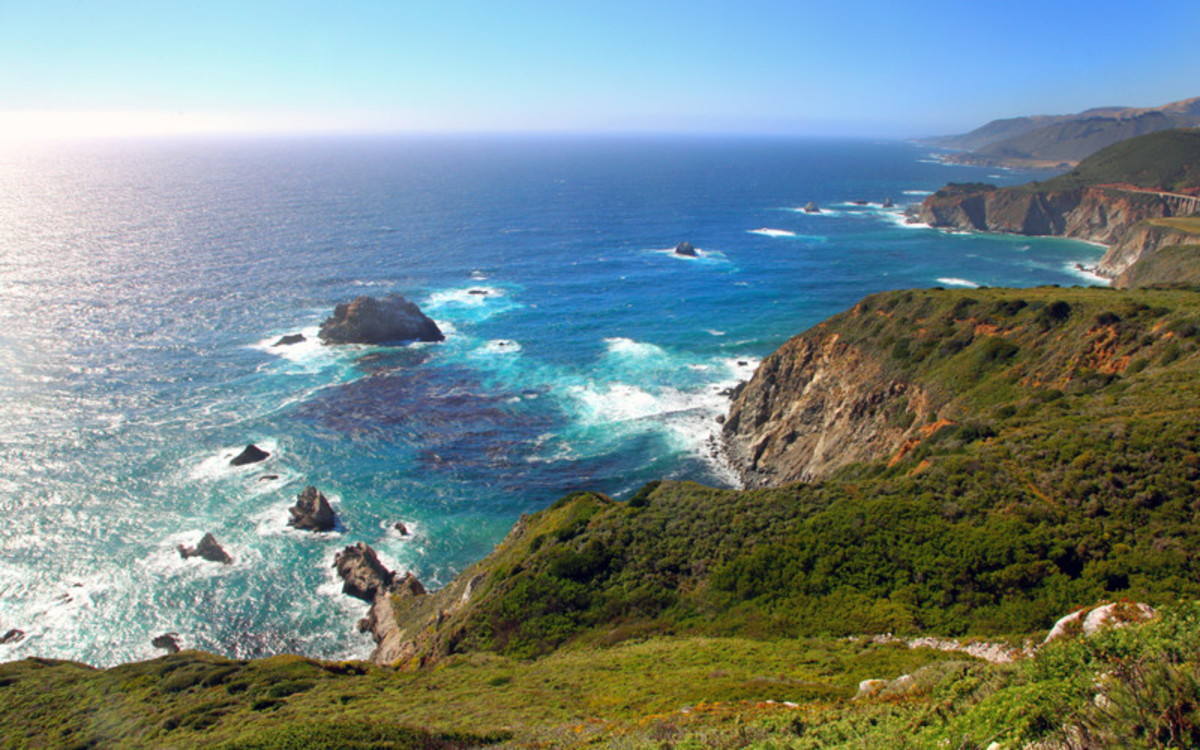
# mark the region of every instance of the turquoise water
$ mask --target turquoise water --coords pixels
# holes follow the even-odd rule
[[[1073,265],[1098,260],[1101,249],[1070,241],[949,234],[904,224],[899,210],[950,180],[1016,183],[1029,175],[938,165],[913,144],[757,139],[357,139],[149,142],[0,152],[0,608],[0,627],[26,630],[25,640],[0,647],[0,660],[37,655],[106,664],[156,655],[150,637],[175,630],[185,645],[241,657],[293,651],[320,657],[364,656],[373,644],[353,628],[366,605],[340,594],[331,561],[341,546],[365,540],[389,563],[436,587],[492,548],[521,513],[536,511],[571,489],[591,488],[623,497],[651,478],[673,477],[730,487],[736,481],[713,448],[728,389],[784,340],[871,292],[902,287],[1095,283]],[[339,300],[396,291],[418,303],[448,333],[446,342],[398,348],[324,347],[313,342],[316,327]],[[307,483],[333,499],[343,527],[326,535],[287,528],[287,508]],[[211,530],[236,559],[232,567],[179,558],[175,544],[194,544]],[[227,460],[251,440],[273,453],[266,463],[231,469]],[[685,238],[700,249],[698,259],[677,258],[669,249]],[[270,346],[279,336],[303,330],[311,341],[292,347]],[[826,211],[812,216],[799,209],[811,199]],[[398,520],[414,532],[404,538],[391,528]]]

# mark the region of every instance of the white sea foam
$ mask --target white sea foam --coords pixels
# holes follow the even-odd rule
[[[484,355],[503,355],[516,354],[520,352],[522,347],[518,342],[508,339],[495,339],[487,342],[475,352]]]
[[[934,191],[927,190],[913,189],[901,191],[903,195],[921,196],[926,196],[934,194]]]
[[[940,277],[936,279],[940,284],[948,286],[954,286],[972,288],[977,288],[981,285],[969,280],[953,277]]]
[[[703,330],[710,336],[725,336],[725,331],[719,331],[714,328],[707,328]]]
[[[469,276],[474,280],[485,280],[489,278],[487,274],[481,270],[473,270]]]
[[[758,228],[760,229],[747,230],[748,233],[770,237],[796,237],[797,233],[787,230],[768,228]]]
[[[1112,279],[1098,273],[1094,270],[1095,266],[1089,266],[1081,262],[1071,262],[1064,264],[1065,270],[1071,274],[1087,281],[1090,283],[1105,286],[1111,285]]]
[[[265,461],[239,466],[231,466],[230,461],[245,449],[245,445],[221,448],[216,454],[201,458],[194,456],[183,459],[183,465],[188,467],[187,474],[189,481],[216,481],[261,470],[265,464],[279,457],[278,441],[273,438],[253,438],[247,442],[252,442],[271,455]]]
[[[603,339],[610,354],[628,357],[646,358],[653,357],[663,357],[667,354],[662,348],[654,344],[636,341],[632,339],[623,337],[612,337]]]
[[[444,290],[432,293],[429,298],[429,304],[433,306],[443,306],[451,304],[478,306],[505,296],[504,291],[497,287],[477,285],[469,287]]]

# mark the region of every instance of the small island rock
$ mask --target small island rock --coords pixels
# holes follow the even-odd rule
[[[320,327],[319,336],[325,344],[387,344],[408,341],[442,341],[445,337],[432,319],[427,316],[413,303],[398,294],[393,293],[379,299],[361,295],[349,303],[341,303],[336,306],[333,315],[324,321]]]
[[[181,649],[178,639],[178,633],[170,632],[155,636],[151,642],[154,647],[164,649],[171,654],[179,653]]]
[[[230,466],[240,466],[263,461],[271,455],[251,442],[239,455],[230,460]]]
[[[892,197],[886,197],[882,205],[883,208],[893,208],[895,204],[894,203]]]
[[[328,531],[334,529],[336,522],[336,517],[326,497],[313,486],[308,486],[298,495],[296,504],[289,508],[291,515],[288,525],[301,530],[318,531]]]
[[[273,344],[274,347],[298,344],[307,340],[305,336],[301,333],[283,335],[280,339]]]
[[[187,559],[194,556],[198,556],[205,560],[226,564],[232,564],[233,560],[217,541],[212,533],[206,533],[196,547],[187,547],[181,544],[177,547],[183,559]]]
[[[804,207],[804,212],[809,213],[820,213],[821,211],[815,202],[809,201]]]
[[[401,521],[397,521],[394,525],[394,529],[402,536],[408,536],[410,532],[405,524]]]
[[[681,241],[674,249],[674,254],[687,257],[697,257],[697,252],[694,246],[689,241]]]

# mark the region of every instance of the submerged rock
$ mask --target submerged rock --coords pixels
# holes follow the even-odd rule
[[[694,246],[689,241],[682,241],[677,244],[674,250],[674,254],[689,257],[697,257],[697,252]]]
[[[181,544],[177,548],[184,559],[197,556],[209,561],[225,564],[232,564],[233,560],[217,541],[212,533],[206,533],[196,547],[187,547]]]
[[[413,303],[398,294],[392,293],[381,299],[361,295],[349,303],[341,303],[336,306],[333,315],[324,321],[320,328],[319,337],[326,344],[360,343],[365,344],[388,344],[409,341],[442,341],[445,337],[432,319],[427,316]]]
[[[815,202],[809,201],[804,207],[804,212],[809,213],[820,213],[821,211]]]
[[[336,522],[336,517],[326,497],[313,486],[308,486],[297,496],[297,501],[289,510],[291,517],[288,521],[288,525],[301,530],[320,531],[328,531],[334,529]]]
[[[154,647],[166,650],[168,653],[173,654],[180,652],[181,648],[178,638],[178,633],[173,632],[169,632],[154,637],[151,642]]]
[[[270,453],[251,443],[238,455],[231,459],[230,466],[240,466],[263,461],[269,457]]]
[[[283,336],[273,344],[274,347],[298,344],[306,341],[306,337],[302,333],[297,333]]]
[[[0,645],[19,643],[25,636],[25,632],[16,628],[8,630],[3,636],[0,636]]]

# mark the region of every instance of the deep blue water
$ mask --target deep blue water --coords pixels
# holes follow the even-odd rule
[[[951,180],[1016,183],[1029,175],[938,165],[913,144],[759,139],[583,139],[565,138],[218,140],[60,146],[0,153],[0,529],[0,631],[20,627],[28,637],[0,648],[0,661],[37,654],[104,664],[156,655],[151,636],[176,630],[186,646],[242,657],[292,650],[319,657],[363,656],[372,644],[353,628],[366,605],[342,595],[330,565],[338,548],[366,540],[394,567],[411,570],[434,588],[489,551],[521,513],[535,511],[572,489],[592,488],[623,497],[654,477],[687,478],[725,487],[735,481],[711,448],[728,389],[785,339],[874,291],[905,286],[1091,284],[1072,264],[1097,260],[1100,249],[1069,241],[950,234],[904,225],[898,209]],[[270,346],[281,334],[314,330],[339,300],[394,291],[411,298],[444,327],[446,342],[398,348]],[[333,498],[344,530],[315,536],[286,528],[287,508],[306,483]],[[212,530],[237,561],[228,567],[178,557],[174,545],[194,542]],[[251,440],[273,452],[268,462],[233,470],[227,460]],[[686,238],[701,251],[697,259],[676,258],[667,250]],[[812,199],[826,211],[815,216],[797,210]],[[414,530],[406,539],[390,528],[398,519]]]

